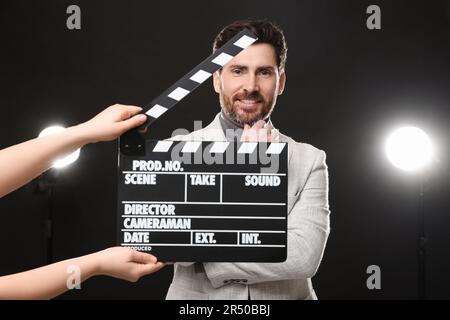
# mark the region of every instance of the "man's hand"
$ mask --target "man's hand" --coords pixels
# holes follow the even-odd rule
[[[272,141],[272,132],[273,126],[269,124],[262,120],[259,120],[252,126],[245,124],[242,136],[240,141],[247,142],[268,142]]]

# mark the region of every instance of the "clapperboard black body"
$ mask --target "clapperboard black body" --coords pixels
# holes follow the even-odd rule
[[[146,142],[144,155],[130,155],[120,154],[118,178],[118,238],[120,245],[151,253],[161,261],[280,262],[286,259],[287,243],[287,143],[277,143],[204,142],[196,141],[179,142],[169,141],[150,141]]]

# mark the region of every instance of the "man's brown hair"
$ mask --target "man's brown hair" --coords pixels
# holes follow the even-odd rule
[[[271,45],[274,47],[279,71],[283,71],[285,68],[287,56],[287,44],[283,32],[279,26],[266,19],[247,19],[245,20],[239,20],[234,22],[223,28],[219,34],[215,38],[213,46],[213,52],[214,52],[221,47],[234,36],[244,29],[248,29],[254,33],[259,39],[254,43],[266,43]]]

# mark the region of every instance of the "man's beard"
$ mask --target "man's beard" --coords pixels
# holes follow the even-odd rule
[[[268,101],[267,101],[261,96],[259,92],[255,91],[250,93],[243,93],[234,95],[231,99],[221,94],[220,97],[222,109],[224,110],[226,116],[232,121],[243,128],[245,124],[252,126],[258,121],[267,119],[269,117],[273,110],[275,102],[275,96]],[[241,118],[238,114],[238,107],[235,103],[239,100],[249,100],[258,101],[263,107],[257,111],[257,113],[245,119]]]

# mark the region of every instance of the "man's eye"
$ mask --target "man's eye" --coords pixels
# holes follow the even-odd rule
[[[271,71],[269,70],[261,70],[260,73],[262,76],[269,76],[271,75]]]
[[[242,72],[242,70],[238,69],[234,69],[233,68],[232,73],[236,75],[240,75]]]

